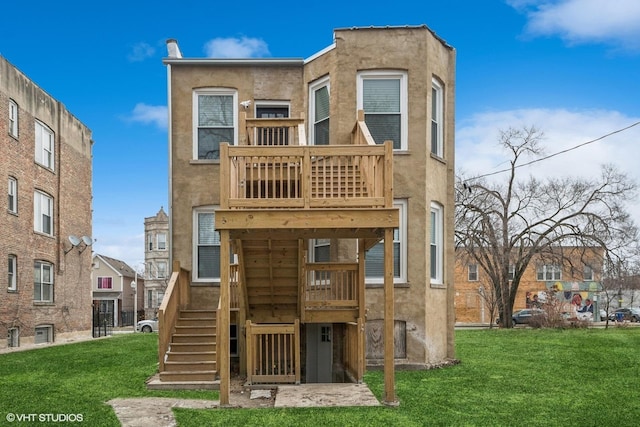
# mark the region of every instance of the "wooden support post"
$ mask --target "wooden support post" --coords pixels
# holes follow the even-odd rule
[[[384,344],[384,391],[384,404],[392,406],[398,405],[395,394],[394,335],[394,286],[393,279],[394,275],[393,268],[393,261],[394,257],[393,250],[393,229],[386,227],[384,239]]]
[[[219,398],[221,407],[229,405],[230,389],[230,285],[230,268],[229,264],[230,254],[230,236],[228,230],[220,230],[220,257],[221,261],[220,266],[221,270],[220,293],[220,302],[219,306],[221,311],[219,318],[220,322],[217,326],[217,349],[220,353],[220,366],[218,366],[220,381]]]

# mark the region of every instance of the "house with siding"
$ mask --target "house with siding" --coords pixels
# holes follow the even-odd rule
[[[307,59],[225,59],[184,57],[176,40],[168,40],[167,72],[169,109],[170,255],[173,272],[159,312],[159,379],[166,385],[201,384],[219,379],[221,403],[228,402],[230,370],[246,375],[249,384],[361,381],[366,367],[382,366],[385,373],[385,401],[394,402],[394,367],[428,368],[454,357],[453,262],[455,50],[426,26],[336,28],[330,45]]]

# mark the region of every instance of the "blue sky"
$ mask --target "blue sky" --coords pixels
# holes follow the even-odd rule
[[[184,0],[180,2],[115,0],[107,2],[51,1],[4,3],[0,31],[0,54],[66,107],[93,131],[94,146],[93,181],[93,234],[96,252],[124,260],[135,268],[144,258],[143,222],[167,204],[166,67],[162,63],[168,38],[176,38],[184,57],[253,57],[306,58],[332,44],[333,29],[358,26],[426,25],[457,50],[456,107],[456,168],[468,174],[490,173],[505,167],[497,145],[498,130],[510,127],[535,126],[544,132],[548,155],[640,122],[640,1],[634,0],[450,0],[446,2],[350,2],[327,0],[311,9],[302,7],[299,1],[284,0],[264,7],[264,2],[211,2]],[[640,182],[640,125],[536,165],[536,174],[594,175],[602,163],[612,163]],[[630,209],[640,224],[640,208],[635,204]]]

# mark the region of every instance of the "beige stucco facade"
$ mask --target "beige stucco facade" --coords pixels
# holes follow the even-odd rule
[[[194,268],[194,208],[220,205],[220,163],[215,160],[194,159],[194,91],[205,88],[223,88],[235,91],[236,112],[241,125],[242,114],[253,117],[255,104],[288,104],[290,118],[304,118],[307,136],[311,133],[310,87],[325,78],[330,84],[330,144],[349,144],[359,105],[359,73],[402,76],[402,97],[403,139],[401,147],[394,151],[393,198],[402,202],[401,221],[405,231],[402,235],[403,272],[395,284],[395,318],[405,353],[395,363],[422,366],[436,364],[454,356],[453,270],[454,266],[453,230],[455,51],[425,26],[409,27],[337,29],[334,33],[334,43],[308,59],[259,59],[249,60],[193,59],[165,60],[168,70],[170,125],[170,236],[171,260],[190,270]],[[433,203],[438,205],[442,214],[442,253],[440,278],[434,282],[431,278],[430,247],[431,237],[430,214]],[[366,283],[366,316],[369,332],[375,332],[375,322],[383,319],[384,293],[381,283]],[[435,80],[442,90],[442,151],[438,154],[431,153],[432,88]],[[218,283],[194,280],[192,284],[192,300],[203,306],[217,306]],[[355,243],[332,241],[332,257],[353,256],[354,251],[339,249]],[[242,128],[236,141],[229,142],[241,145],[245,143]],[[251,106],[245,109],[241,103],[251,100]]]

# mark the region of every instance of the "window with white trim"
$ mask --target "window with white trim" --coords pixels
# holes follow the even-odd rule
[[[37,163],[54,171],[54,135],[51,129],[39,121],[35,121],[35,159]]]
[[[147,295],[146,304],[145,308],[152,308],[154,307],[153,302],[153,290],[147,290]]]
[[[309,90],[309,97],[310,101],[309,110],[309,114],[311,118],[310,135],[310,145],[329,145],[330,117],[330,91],[329,76],[310,85]]]
[[[561,280],[562,276],[562,270],[559,265],[551,264],[544,265],[537,265],[537,281],[552,281]]]
[[[97,280],[97,288],[100,289],[112,289],[113,287],[113,281],[112,277],[98,277]]]
[[[193,152],[194,159],[219,159],[220,153],[220,143],[225,142],[234,145],[237,139],[237,116],[236,112],[237,94],[236,90],[222,89],[201,89],[193,92],[193,127],[194,131]]]
[[[151,251],[153,250],[153,237],[151,233],[147,233],[147,236],[148,250]]]
[[[431,106],[431,153],[436,156],[442,158],[443,156],[443,137],[444,121],[443,117],[444,103],[443,89],[441,84],[434,78],[432,81]]]
[[[162,279],[167,277],[167,263],[163,261],[158,261],[157,264],[157,278]]]
[[[41,233],[49,235],[53,235],[54,232],[53,227],[53,198],[45,193],[38,191],[34,191],[34,230]]]
[[[17,256],[13,254],[8,254],[8,291],[13,292],[17,291]]]
[[[219,232],[215,230],[215,208],[210,207],[208,208],[201,208],[194,210],[194,240],[193,269],[195,281],[203,281],[207,280],[220,281],[220,236]]]
[[[15,138],[18,138],[18,127],[19,123],[18,118],[18,105],[13,100],[9,100],[9,134]]]
[[[368,71],[359,73],[357,83],[358,92],[357,105],[358,110],[363,110],[365,115],[365,122],[373,139],[377,144],[381,144],[388,140],[393,140],[393,150],[408,150],[407,133],[408,126],[407,105],[407,74],[404,72],[382,71]]]
[[[163,290],[158,290],[156,293],[156,308],[161,306],[162,302],[164,298],[164,294],[165,294]]]
[[[508,273],[508,280],[512,281],[515,277],[515,266],[514,264],[510,264],[509,266]]]
[[[394,229],[393,256],[393,271],[394,283],[407,283],[407,200],[394,200],[394,207],[399,208],[399,228]],[[384,283],[384,239],[365,252],[365,279],[367,283],[376,284]]]
[[[583,281],[593,281],[594,279],[594,274],[593,269],[592,267],[588,265],[584,265],[583,268]]]
[[[8,208],[9,212],[13,213],[17,213],[18,209],[18,186],[17,179],[13,177],[8,177]]]
[[[160,250],[166,250],[166,237],[167,237],[165,233],[158,233],[156,237],[157,239],[157,249]]]
[[[54,294],[54,274],[53,265],[44,261],[35,261],[34,266],[34,301],[39,302],[53,302]]]
[[[437,203],[431,202],[430,221],[430,276],[432,284],[443,284],[443,260],[444,256],[443,239],[443,206]]]
[[[468,264],[468,281],[478,281],[478,265],[476,264]]]
[[[311,239],[310,242],[311,247],[310,254],[310,262],[330,262],[330,239]]]

